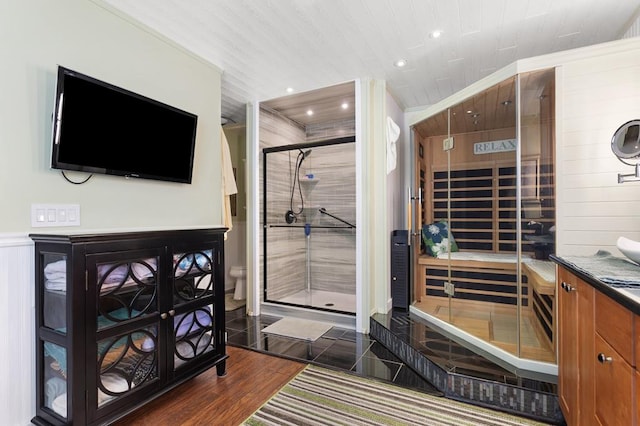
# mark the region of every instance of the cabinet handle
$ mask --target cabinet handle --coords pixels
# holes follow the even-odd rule
[[[612,357],[608,356],[607,356],[603,353],[599,353],[597,357],[597,359],[600,363],[605,364],[603,363],[611,362],[613,361]]]
[[[569,284],[563,281],[561,284],[562,290],[563,288],[566,292],[570,292],[575,290],[576,289]]]
[[[168,313],[162,313],[161,315],[161,319],[167,319],[170,315],[172,318],[175,314],[175,310],[171,309],[173,310],[168,311]]]

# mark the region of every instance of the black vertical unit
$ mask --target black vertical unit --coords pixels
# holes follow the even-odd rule
[[[407,310],[409,309],[410,301],[410,249],[407,230],[395,230],[392,232],[391,245],[391,287],[392,307]]]

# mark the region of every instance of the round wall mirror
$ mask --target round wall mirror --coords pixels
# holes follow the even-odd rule
[[[632,120],[619,127],[614,134],[611,143],[611,148],[613,152],[623,163],[628,164],[626,160],[640,157],[640,120]]]

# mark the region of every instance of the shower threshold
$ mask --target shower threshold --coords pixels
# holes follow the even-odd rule
[[[273,301],[277,302],[314,308],[323,309],[348,313],[355,313],[355,309],[356,303],[355,294],[349,294],[318,290],[303,290],[288,296]]]

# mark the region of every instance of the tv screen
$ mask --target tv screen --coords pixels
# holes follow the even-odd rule
[[[53,131],[52,168],[185,183],[191,183],[196,134],[197,116],[160,102],[63,67],[59,65],[53,121]]]

